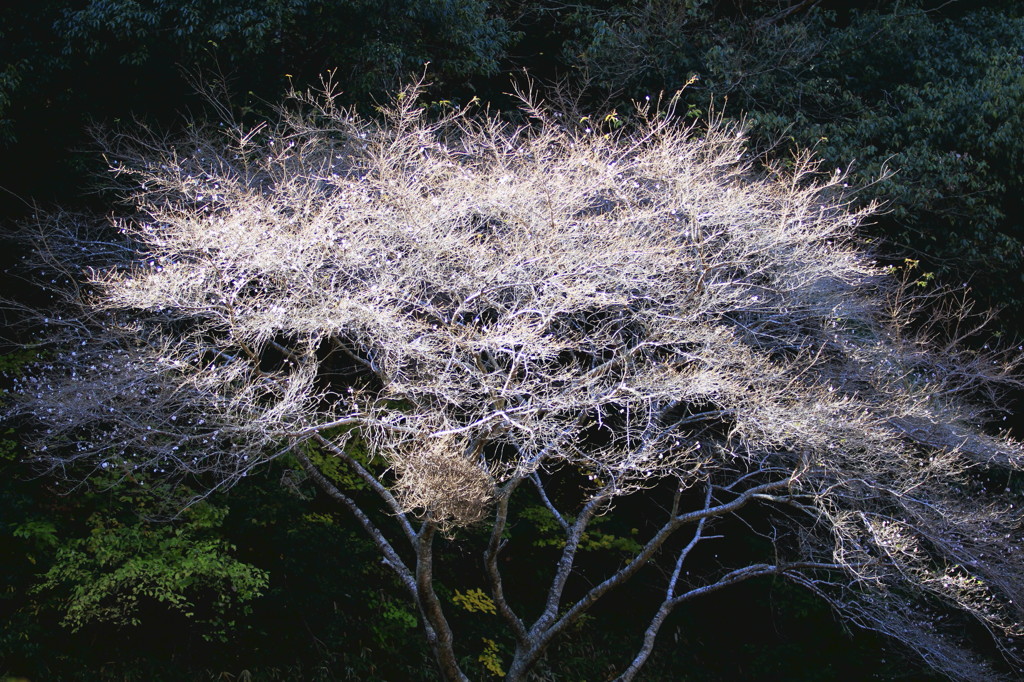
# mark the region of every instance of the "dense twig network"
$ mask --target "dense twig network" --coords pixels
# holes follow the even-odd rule
[[[939,341],[941,325],[913,325],[914,301],[907,288],[855,248],[852,235],[867,213],[844,204],[841,176],[823,177],[808,157],[754,173],[745,158],[741,130],[716,122],[696,132],[681,126],[664,107],[641,107],[633,123],[573,124],[526,96],[522,125],[453,109],[431,116],[410,87],[374,120],[336,107],[331,89],[292,97],[276,122],[228,135],[196,126],[188,139],[168,141],[138,133],[107,139],[112,172],[130,200],[111,235],[81,219],[56,215],[39,222],[40,269],[62,273],[65,308],[45,320],[55,350],[20,385],[19,411],[36,419],[38,460],[71,475],[100,467],[130,477],[140,469],[230,483],[265,460],[290,451],[315,483],[354,513],[421,611],[423,627],[446,679],[464,679],[442,603],[433,589],[433,535],[484,522],[492,532],[483,558],[492,597],[514,644],[507,678],[523,680],[553,638],[656,557],[667,566],[663,598],[623,679],[631,679],[650,654],[660,626],[677,604],[755,576],[784,575],[815,591],[856,622],[899,639],[950,676],[973,680],[997,675],[935,616],[951,607],[983,624],[1016,667],[1008,638],[1019,634],[1023,584],[1015,493],[1000,483],[1023,462],[1017,442],[982,432],[1000,385],[1015,381],[1013,357]],[[524,615],[504,587],[499,559],[515,491],[541,499],[565,534],[541,614]],[[669,502],[657,529],[620,569],[567,597],[581,540],[590,522],[627,495],[667,492]],[[772,529],[776,557],[691,576],[681,568],[715,523],[758,507]],[[338,458],[361,483],[351,491],[317,467],[322,458]],[[552,493],[555,476],[579,480],[575,504]],[[368,491],[390,516],[367,509]],[[946,331],[958,324],[957,310],[949,309]]]

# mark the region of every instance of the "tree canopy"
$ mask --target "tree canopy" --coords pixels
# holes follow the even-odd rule
[[[1012,463],[970,463],[1022,422],[1006,411],[1020,395],[1012,353],[990,350],[1020,334],[1020,219],[1021,5],[1007,0],[783,0],[427,2],[9,0],[0,4],[0,203],[2,222],[0,409],[18,413],[0,432],[0,675],[38,679],[224,679],[433,679],[430,645],[409,636],[423,621],[418,605],[338,492],[364,511],[411,570],[417,554],[358,467],[390,491],[409,524],[422,529],[432,487],[458,460],[413,452],[420,436],[455,429],[447,450],[483,445],[460,502],[434,511],[433,584],[461,669],[472,678],[500,675],[517,656],[514,628],[496,608],[485,558],[503,490],[509,507],[496,561],[511,609],[534,626],[578,515],[611,478],[597,470],[650,434],[642,425],[709,413],[676,427],[678,464],[697,461],[684,481],[680,508],[697,510],[707,486],[722,504],[739,459],[722,466],[719,454],[750,441],[768,409],[751,395],[779,395],[786,376],[798,387],[777,410],[782,453],[824,426],[800,416],[817,380],[828,407],[844,395],[869,412],[836,417],[929,467],[928,447],[953,451],[966,469],[943,477],[924,467],[918,516],[931,504],[965,527],[989,514],[993,558],[1017,547],[1019,478]],[[804,556],[799,513],[838,496],[806,546],[827,555],[830,523],[859,499],[840,485],[802,508],[754,495],[736,512],[709,517],[677,580],[710,581],[731,567],[758,565],[780,569],[671,608],[641,675],[646,679],[849,678],[924,679],[928,674],[879,636],[838,624],[827,604],[905,604],[929,637],[928,622],[1002,671],[1010,665],[985,639],[1015,618],[1006,607],[991,632],[930,578],[948,570],[968,593],[996,576],[942,537],[893,502],[882,513],[911,524],[926,561],[903,571],[924,593],[885,577],[872,592],[837,568],[804,583],[778,567]],[[538,678],[604,679],[623,671],[662,604],[675,561],[694,528],[683,525],[634,575],[552,636],[531,673]],[[677,475],[652,473],[583,522],[561,604],[573,604],[637,557],[670,517]],[[680,145],[739,158],[707,181],[761,202],[756,216],[721,200],[680,209],[678,188],[648,181],[634,163],[666,141],[653,116],[686,83],[674,106]],[[381,116],[392,91],[426,69],[430,78],[409,125],[433,141],[387,181],[369,171],[384,155],[342,142],[361,132],[376,143],[400,136]],[[308,226],[298,200],[322,222],[336,219],[343,196],[367,199],[361,215],[391,235],[347,241],[382,261],[374,282],[324,278],[357,260]],[[757,222],[781,207],[781,182],[796,178],[807,203],[832,212],[805,224],[828,233],[759,260],[748,238],[773,249],[795,236]],[[574,438],[508,493],[529,452],[576,409],[582,415]],[[295,438],[267,413],[272,404],[353,421],[325,431]],[[55,389],[77,421],[48,426],[50,404],[6,406],[32,383]],[[483,137],[510,150],[554,140],[537,159],[458,146],[484,131],[479,102],[500,122]],[[525,113],[509,82],[524,69],[548,88],[552,108]],[[732,295],[701,288],[668,336],[656,334],[659,311],[682,304],[686,287],[730,278]],[[379,331],[327,328],[333,297],[358,302]],[[682,224],[723,219],[683,244],[666,245],[661,205]],[[273,111],[283,89],[303,89],[332,72],[332,102],[304,95]],[[221,322],[196,290],[211,283],[244,315]],[[411,242],[394,221],[418,224],[452,226],[442,243]],[[665,405],[658,400],[712,370],[730,379]],[[154,267],[185,293],[139,303]],[[275,389],[299,378],[284,350],[305,358],[310,384],[285,397]],[[863,483],[883,507],[896,490],[893,470]],[[257,418],[212,440],[188,418],[226,422]],[[693,259],[727,244],[739,261],[707,270]],[[315,174],[331,149],[352,189]],[[195,236],[223,217],[237,249]],[[592,396],[583,389],[584,367],[610,361]],[[414,312],[373,291],[419,303],[429,284],[442,293]],[[978,329],[990,314],[968,315],[969,297],[1007,312]],[[25,462],[54,456],[57,476],[34,476]],[[823,305],[834,300],[837,330],[821,333]],[[804,471],[794,479],[805,495],[826,475]],[[32,256],[21,238],[25,218],[44,255]],[[621,178],[593,171],[603,158],[627,169]],[[452,323],[408,338],[431,314]],[[181,387],[198,356],[206,383]],[[626,282],[647,264],[666,281]],[[565,266],[572,277],[513,280]],[[280,299],[274,311],[253,312],[258,295]],[[820,275],[833,255],[847,278]],[[856,379],[887,353],[893,366]],[[523,265],[514,248],[536,251],[537,262]],[[709,334],[682,342],[684,325]],[[466,405],[491,392],[494,408]],[[732,372],[747,359],[766,371]],[[470,209],[474,190],[491,203]],[[140,423],[160,434],[140,441]],[[724,625],[714,612],[743,614]],[[559,229],[538,230],[542,214]]]
[[[999,386],[1016,385],[1016,355],[968,347],[970,312],[953,305],[927,325],[916,319],[912,287],[862,253],[853,234],[870,209],[851,209],[839,173],[818,180],[809,157],[760,172],[750,167],[741,130],[715,120],[695,134],[673,115],[678,99],[642,106],[628,127],[611,114],[578,120],[548,108],[528,90],[522,93],[523,124],[447,106],[431,114],[409,87],[373,120],[338,106],[329,80],[321,93],[294,93],[275,118],[251,128],[193,126],[182,140],[128,132],[110,137],[106,153],[131,209],[113,218],[112,228],[60,214],[39,220],[37,259],[66,305],[40,321],[53,350],[18,382],[18,412],[36,423],[35,460],[72,475],[114,474],[129,483],[140,470],[196,487],[235,483],[266,460],[292,456],[303,474],[355,517],[413,603],[444,679],[465,679],[459,647],[436,587],[434,548],[438,532],[480,552],[482,589],[459,597],[500,616],[507,630],[501,647],[491,639],[485,657],[511,679],[524,679],[549,645],[599,600],[654,563],[664,569],[661,598],[621,679],[631,679],[645,662],[666,617],[683,602],[759,576],[783,576],[817,594],[854,622],[896,638],[948,676],[976,680],[996,675],[950,614],[981,623],[1012,667],[1021,618],[1021,565],[1010,537],[1020,520],[1008,480],[1023,462],[1019,443],[981,429],[996,411]],[[559,550],[540,591],[505,585],[502,553],[525,498],[553,521]],[[577,556],[597,520],[628,503],[652,508],[648,527],[623,544],[624,563],[579,573]],[[768,556],[740,550],[709,560],[705,545],[724,533],[770,539]]]

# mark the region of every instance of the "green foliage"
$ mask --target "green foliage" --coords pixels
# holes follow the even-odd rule
[[[64,624],[76,631],[90,623],[107,621],[123,625],[139,626],[142,603],[151,599],[204,626],[203,637],[225,641],[237,625],[233,614],[249,612],[244,605],[262,594],[268,583],[268,572],[237,560],[231,554],[235,548],[213,534],[222,522],[227,510],[200,503],[190,509],[179,524],[122,523],[96,515],[90,519],[91,530],[88,537],[71,540],[58,549],[54,563],[44,575],[36,590],[58,590],[64,597]]]
[[[113,53],[121,64],[139,66],[164,57],[153,52],[163,44],[171,46],[191,63],[202,50],[212,48],[232,63],[243,65],[248,58],[277,55],[280,66],[292,73],[308,66],[318,70],[331,65],[346,65],[346,87],[365,93],[422,68],[423,62],[436,60],[439,76],[457,78],[495,71],[503,49],[510,39],[504,23],[490,14],[487,3],[464,0],[429,0],[380,3],[357,0],[330,2],[323,0],[230,0],[223,2],[150,0],[92,1],[83,6],[69,5],[55,27],[64,40],[64,54],[92,57]]]
[[[215,73],[224,76],[232,92],[249,94],[235,103],[236,113],[245,116],[292,84],[302,88],[330,69],[337,69],[336,80],[349,102],[372,103],[382,92],[430,65],[430,79],[449,96],[474,94],[472,83],[497,75],[500,63],[516,35],[487,3],[474,0],[405,0],[383,3],[366,0],[82,0],[58,0],[42,4],[25,0],[8,0],[0,4],[0,146],[6,150],[0,185],[27,199],[56,194],[65,200],[83,201],[79,190],[88,172],[88,157],[67,151],[88,147],[87,126],[135,117],[171,127],[184,109],[198,108],[199,98],[188,74]],[[12,210],[23,210],[20,204],[11,201]]]
[[[777,3],[754,2],[737,18],[719,6],[653,2],[640,5],[619,2],[608,9],[589,4],[575,14],[576,37],[565,43],[566,58],[588,71],[598,85],[627,99],[678,89],[695,73],[701,81],[684,93],[685,106],[704,108],[711,102],[726,115],[745,118],[755,139],[775,157],[785,156],[785,148],[814,148],[826,172],[843,169],[858,201],[880,200],[888,209],[871,233],[884,238],[887,250],[920,255],[947,283],[971,280],[975,294],[988,303],[1013,306],[1024,302],[1024,200],[1018,190],[1024,180],[1024,139],[1018,133],[1024,123],[1024,17],[1010,9],[963,8],[951,15],[927,8],[923,2],[884,3],[877,9],[857,10],[855,3],[838,12],[815,9],[782,16]]]
[[[0,355],[0,376],[5,378],[21,376],[25,366],[39,358],[38,351],[31,349],[23,349]]]
[[[304,445],[306,455],[324,476],[345,490],[352,491],[358,491],[367,489],[368,485],[344,460],[326,452],[316,442],[308,442]],[[361,439],[357,437],[349,441],[346,447],[346,452],[357,462],[364,467],[373,468],[371,457]]]
[[[84,6],[74,5],[67,6],[55,28],[64,39],[64,53],[92,56],[109,52],[115,53],[122,64],[142,65],[151,59],[153,48],[158,46],[151,40],[157,34],[186,51],[192,52],[207,44],[232,45],[234,57],[244,53],[261,52],[270,44],[280,42],[280,33],[315,4],[302,0],[283,0],[256,2],[241,0],[214,3],[197,1],[171,2],[163,0],[102,2],[93,0]]]
[[[491,614],[493,615],[497,613],[496,606],[491,598],[479,588],[473,588],[464,593],[456,590],[451,600],[465,610],[472,613],[478,612]]]
[[[434,63],[430,73],[439,81],[453,82],[496,73],[505,50],[514,38],[506,23],[483,2],[468,0],[405,0],[385,4],[363,0],[227,0],[213,3],[202,0],[90,0],[83,3],[59,0],[40,12],[37,5],[15,0],[0,9],[0,120],[6,141],[12,141],[19,127],[33,125],[16,111],[23,105],[56,104],[56,98],[110,94],[114,100],[101,102],[104,110],[129,115],[125,105],[146,103],[139,95],[152,97],[169,79],[175,82],[179,67],[213,66],[217,62],[229,72],[246,69],[234,76],[244,88],[266,96],[279,90],[290,73],[310,80],[327,68],[342,66],[339,78],[346,91],[364,97],[422,70],[426,61]],[[135,90],[118,94],[109,79],[130,79]],[[95,81],[91,71],[98,67],[112,69]],[[46,102],[32,102],[26,98],[43,96]],[[16,33],[5,28],[9,26],[23,28]]]
[[[20,451],[19,445],[16,439],[12,438],[16,433],[13,428],[8,428],[0,432],[0,462],[12,462],[18,459],[18,455]]]
[[[478,656],[478,660],[489,673],[496,677],[505,677],[506,673],[502,666],[497,643],[493,640],[488,638],[482,638],[483,648],[482,653]]]
[[[13,537],[24,539],[33,545],[47,547],[54,547],[58,545],[57,528],[51,521],[47,520],[32,519],[25,522],[14,527],[12,533]]]
[[[641,545],[635,538],[639,529],[629,528],[626,535],[600,531],[599,526],[613,522],[613,516],[598,516],[591,521],[589,528],[582,535],[579,545],[580,549],[587,552],[602,551],[612,551],[629,555],[639,552]],[[560,548],[564,546],[564,533],[552,513],[545,506],[533,505],[525,508],[521,513],[521,517],[532,524],[536,530],[532,544],[536,547],[553,547]],[[567,521],[572,524],[572,518]]]
[[[15,377],[22,377],[24,366],[38,359],[39,355],[37,351],[30,349],[24,349],[0,355],[0,377],[5,381]],[[17,438],[17,433],[14,428],[8,427],[0,431],[0,463],[13,462],[19,459],[20,447]],[[0,398],[6,393],[7,388],[0,388]]]
[[[410,610],[408,605],[404,600],[398,601],[383,593],[378,593],[370,596],[368,600],[368,605],[377,616],[369,621],[369,628],[372,633],[377,646],[383,649],[407,636],[409,630],[417,629],[419,622],[417,616]]]
[[[860,196],[885,202],[891,213],[880,223],[891,243],[926,256],[946,278],[975,276],[975,290],[991,302],[1017,305],[1022,299],[1024,284],[1020,276],[1024,230],[1018,219],[1021,205],[1018,188],[1024,178],[1024,142],[1017,133],[1024,121],[1024,79],[1020,61],[1024,48],[1024,20],[981,10],[950,20],[919,10],[904,8],[897,12],[857,14],[846,28],[834,28],[820,21],[800,27],[817,54],[808,54],[796,70],[777,68],[760,80],[742,85],[738,105],[752,112],[751,122],[762,139],[776,139],[787,133],[798,146],[815,146],[827,169],[852,167],[851,186],[867,186]],[[726,70],[736,71],[773,49],[767,43],[743,57],[743,64],[716,64],[711,80],[722,84]]]

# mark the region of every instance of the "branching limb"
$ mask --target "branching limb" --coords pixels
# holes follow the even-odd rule
[[[593,517],[600,508],[608,503],[611,491],[607,486],[586,503],[566,533],[566,542],[556,567],[555,575],[549,588],[544,610],[541,615],[530,629],[532,634],[545,631],[556,618],[564,589],[572,570],[579,545],[585,531]]]
[[[470,681],[461,670],[453,648],[453,635],[433,586],[433,539],[436,532],[436,526],[432,521],[428,520],[423,523],[417,537],[416,548],[416,569],[415,578],[417,601],[423,621],[425,633],[437,660],[441,673],[446,680]]]
[[[384,556],[385,563],[394,570],[399,579],[414,600],[419,601],[416,577],[405,564],[381,531],[354,501],[342,492],[313,465],[305,454],[294,450],[295,455],[306,473],[324,492],[347,508],[353,514]]]
[[[517,647],[527,647],[528,634],[524,624],[508,603],[504,593],[503,581],[498,564],[498,558],[504,543],[502,537],[506,528],[509,502],[514,491],[522,481],[523,477],[515,477],[502,487],[496,499],[495,519],[487,548],[484,554],[484,562],[491,588],[491,594],[499,612],[511,629],[517,641]]]
[[[841,570],[843,566],[836,564],[805,562],[795,562],[786,564],[753,564],[729,572],[713,583],[695,588],[676,596],[664,600],[649,624],[645,632],[643,645],[630,665],[616,681],[628,682],[634,678],[653,650],[654,641],[663,622],[675,607],[687,600],[712,593],[743,581],[762,576],[784,574],[809,569],[824,569]],[[677,576],[681,563],[677,562],[676,570],[673,579]],[[680,559],[686,558],[681,552]]]
[[[538,473],[535,471],[530,476],[531,480],[534,484],[540,496],[543,503],[548,510],[567,534],[571,531],[568,523],[564,517],[552,503],[548,496]]]
[[[707,517],[703,517],[698,523],[691,540],[680,550],[666,590],[666,597],[653,617],[644,634],[643,645],[631,664],[619,679],[626,681],[631,680],[645,663],[653,650],[657,634],[662,624],[671,611],[677,583],[683,565],[687,557],[695,546],[701,541]],[[708,484],[704,504],[704,510],[711,508],[712,486]]]
[[[616,573],[592,588],[557,619],[541,620],[556,611],[551,610],[551,591],[547,609],[530,630],[532,648],[522,657],[531,664],[553,638],[574,622],[587,610],[608,592],[624,583],[645,565],[680,527],[692,523],[700,524],[711,518],[733,513],[755,499],[755,495],[786,486],[790,483],[789,479],[767,483],[749,488],[730,502],[712,506],[710,495],[713,489],[710,485],[704,504],[700,509],[682,514],[678,513],[679,496],[677,492],[671,516],[630,562]],[[563,551],[563,563],[558,564],[560,569],[567,564],[571,566],[571,555]],[[578,519],[572,528],[575,533],[579,523]],[[552,589],[558,584],[556,576]]]
[[[383,485],[379,479],[368,471],[362,464],[357,461],[343,449],[318,433],[313,438],[319,443],[326,448],[335,456],[344,460],[368,486],[382,498],[397,520],[410,543],[415,546],[417,534],[410,523],[404,509],[388,488]]]

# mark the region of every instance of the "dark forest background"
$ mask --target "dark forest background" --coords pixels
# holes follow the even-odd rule
[[[113,196],[101,182],[105,166],[89,130],[131,123],[169,131],[210,110],[196,84],[223,90],[221,103],[235,119],[256,121],[290,87],[304,87],[332,69],[347,101],[365,113],[426,67],[428,107],[464,106],[476,97],[498,110],[512,108],[511,82],[529,77],[581,112],[606,111],[628,118],[632,102],[683,88],[680,112],[698,126],[714,113],[746,121],[754,154],[784,160],[798,149],[814,149],[825,172],[847,171],[856,202],[882,201],[884,210],[861,236],[878,258],[910,268],[923,285],[968,288],[980,306],[1002,309],[994,333],[1019,338],[1024,289],[1024,12],[1015,1],[769,0],[222,0],[6,0],[0,7],[0,202],[4,240],[0,254],[3,294],[39,303],[45,293],[20,284],[18,222],[41,210],[108,211]],[[167,523],[151,520],[166,515],[157,479],[138,486],[76,486],[31,475],[14,427],[0,433],[0,675],[40,680],[432,679],[434,667],[413,614],[355,524],[308,488],[288,484],[292,464],[286,458]],[[782,582],[763,581],[678,611],[665,629],[644,680],[925,680],[929,673],[869,633],[844,628],[823,605]],[[646,588],[638,583],[548,653],[543,672],[551,680],[608,680],[638,641]],[[493,615],[472,607],[469,560],[450,543],[442,557],[445,594],[463,604],[456,627],[468,643],[488,639]],[[615,563],[630,546],[629,518],[591,538],[590,561]],[[534,528],[518,533],[513,552],[543,567],[555,551],[539,514]],[[9,379],[33,356],[11,328],[0,364]],[[466,657],[480,680],[492,677],[484,644]]]

